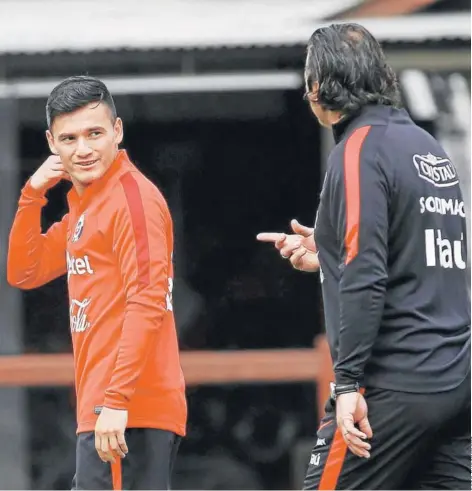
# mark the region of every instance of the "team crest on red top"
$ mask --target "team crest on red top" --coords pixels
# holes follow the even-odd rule
[[[79,218],[76,225],[74,233],[72,238],[72,242],[77,242],[81,236],[83,231],[85,214],[84,212]]]

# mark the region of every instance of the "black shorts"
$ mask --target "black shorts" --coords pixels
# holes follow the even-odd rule
[[[451,391],[431,394],[413,394],[366,387],[365,397],[368,405],[368,416],[373,432],[371,443],[370,459],[359,458],[349,451],[336,425],[334,403],[330,399],[326,406],[326,413],[317,432],[317,439],[311,455],[303,489],[368,489],[372,490],[389,489],[419,490],[426,489],[471,489],[471,380],[469,375],[460,386]]]
[[[171,432],[157,429],[137,428],[131,428],[126,430],[125,436],[128,448],[128,455],[123,459],[117,458],[115,464],[105,463],[101,461],[95,448],[95,439],[94,432],[79,433],[77,440],[76,461],[76,473],[73,479],[72,490],[107,490],[120,489],[126,490],[143,489],[165,490],[170,489],[171,474],[181,438]]]

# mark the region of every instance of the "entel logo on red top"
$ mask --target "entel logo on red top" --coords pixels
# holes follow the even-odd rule
[[[94,274],[94,271],[91,266],[88,256],[86,255],[76,258],[72,256],[67,252],[66,253],[67,262],[68,280],[71,275],[77,275]]]

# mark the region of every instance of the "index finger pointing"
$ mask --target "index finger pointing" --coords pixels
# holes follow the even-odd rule
[[[284,235],[284,234],[280,233],[270,232],[266,232],[264,233],[260,233],[256,236],[257,240],[264,242],[272,242],[274,243],[280,240],[281,240]]]

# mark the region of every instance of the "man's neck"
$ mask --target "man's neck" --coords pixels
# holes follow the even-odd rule
[[[81,197],[85,191],[86,187],[87,186],[85,186],[73,178],[71,178],[72,183],[76,192],[79,197]]]
[[[328,111],[327,114],[327,121],[330,127],[331,127],[337,123],[343,118],[343,114],[341,112],[335,111]]]

